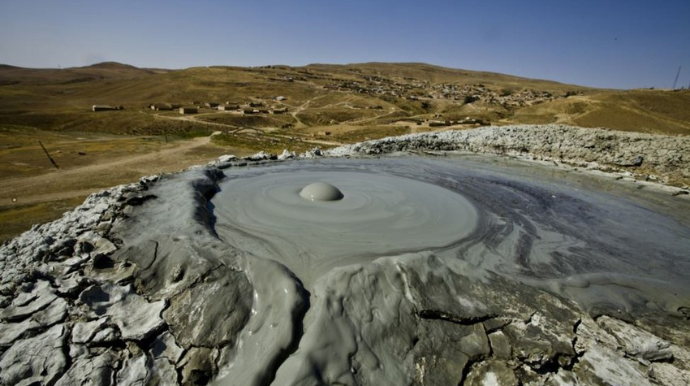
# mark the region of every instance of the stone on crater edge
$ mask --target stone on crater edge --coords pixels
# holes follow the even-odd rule
[[[196,347],[189,350],[182,359],[178,367],[182,367],[182,380],[184,385],[201,385],[206,384],[217,370],[215,366],[215,362],[218,356],[218,351],[202,347],[198,348]]]
[[[88,343],[95,335],[99,330],[103,329],[107,322],[107,317],[102,317],[102,318],[95,320],[87,322],[79,322],[75,323],[72,332],[72,342],[74,343],[81,344]]]
[[[83,252],[88,253],[93,257],[100,255],[107,255],[118,249],[112,242],[107,239],[102,237],[94,232],[90,231],[80,236],[78,240],[77,249]]]
[[[599,325],[615,337],[627,355],[638,359],[638,360],[651,362],[656,361],[671,360],[673,356],[670,343],[654,335],[622,321],[606,316],[596,319]]]
[[[33,314],[31,318],[33,320],[40,324],[43,327],[48,327],[61,322],[64,321],[67,316],[68,312],[68,303],[64,299],[60,298],[56,298],[48,307],[44,309]]]
[[[174,338],[170,332],[167,331],[156,338],[156,339],[151,350],[153,357],[158,359],[160,358],[165,359],[174,364],[178,363],[185,351],[176,343]]]
[[[111,327],[107,327],[102,330],[97,332],[90,342],[90,345],[102,345],[105,343],[113,342],[119,340],[120,336],[119,332],[115,328]]]
[[[489,360],[487,361],[479,362],[477,365],[473,366],[463,384],[471,386],[489,385],[506,386],[516,386],[520,384],[514,372],[505,361]]]
[[[124,364],[123,368],[118,371],[117,376],[117,384],[123,386],[142,386],[147,385],[151,378],[152,372],[150,368],[151,366],[150,361],[144,354],[127,359]]]
[[[0,357],[0,384],[7,385],[14,385],[25,379],[33,376],[40,377],[43,384],[52,384],[64,370],[67,362],[63,349],[65,342],[65,328],[61,325],[56,325],[45,332],[34,337],[16,342]]]
[[[253,298],[253,288],[243,273],[222,266],[215,270],[201,283],[173,298],[168,308],[163,315],[177,341],[182,347],[189,348],[193,346],[218,347],[235,342],[236,336],[246,323],[250,316]],[[218,320],[224,321],[219,325]]]
[[[100,286],[92,286],[83,291],[79,296],[79,300],[90,308],[94,316],[110,315],[111,319],[119,328],[124,340],[142,340],[148,338],[162,327],[165,323],[161,317],[161,313],[165,307],[165,301],[149,302],[134,291],[132,285],[122,286],[107,283]]]
[[[7,347],[13,344],[14,342],[28,331],[37,329],[41,327],[38,323],[32,320],[26,320],[19,323],[0,323],[0,347]]]
[[[116,369],[117,355],[109,350],[102,354],[94,357],[81,357],[76,360],[69,369],[58,381],[54,386],[70,386],[74,385],[87,386],[105,386],[112,385],[114,368]]]
[[[11,322],[18,321],[25,319],[37,312],[45,308],[57,298],[52,289],[49,282],[41,280],[26,289],[31,293],[23,299],[28,299],[28,302],[23,301],[17,304],[13,304],[6,308],[0,312],[0,320]]]

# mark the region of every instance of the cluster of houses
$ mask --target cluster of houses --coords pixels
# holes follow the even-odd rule
[[[472,125],[485,126],[489,125],[489,122],[480,118],[475,118],[467,117],[460,120],[428,120],[429,127],[441,127],[457,125]],[[421,126],[421,121],[417,123]]]
[[[385,95],[398,98],[405,98],[411,101],[441,99],[456,101],[460,103],[469,103],[480,101],[492,104],[500,105],[506,108],[527,106],[541,103],[564,97],[566,96],[557,96],[545,91],[523,90],[519,91],[505,90],[497,91],[480,84],[463,85],[455,84],[441,84],[431,85],[425,81],[421,81],[411,78],[405,78],[406,82],[399,82],[391,79],[375,76],[363,76],[363,81],[337,81],[324,85],[325,89],[336,91],[349,92],[381,96]]]
[[[182,104],[162,103],[155,103],[147,106],[149,109],[156,111],[173,111],[177,110],[181,114],[194,114],[198,113],[198,107],[194,106],[191,107],[187,106],[183,106]]]
[[[506,108],[529,106],[565,97],[566,96],[557,96],[545,91],[523,90],[515,92],[508,89],[498,91],[490,89],[482,84],[463,85],[451,84],[439,84],[433,86],[431,91],[423,96],[429,99],[446,99],[460,101],[467,103],[471,103],[477,101],[481,101],[492,104],[500,105]],[[420,98],[416,96],[409,96],[407,99]]]
[[[267,107],[264,102],[257,101],[253,101],[241,104],[229,102],[222,103],[216,102],[209,102],[193,101],[191,107],[170,103],[154,103],[146,106],[155,111],[171,111],[178,110],[180,114],[194,114],[198,113],[200,109],[210,109],[219,111],[238,112],[246,115],[257,114],[284,114],[288,112],[288,108],[275,106]],[[279,102],[286,100],[287,98],[283,96],[277,96],[272,99]]]
[[[426,88],[426,84],[421,82],[404,83],[397,82],[390,79],[372,76],[364,76],[365,82],[355,81],[341,81],[327,84],[323,87],[328,90],[351,92],[362,94],[375,95],[380,96],[387,95],[393,97],[402,97],[417,89],[422,89]]]

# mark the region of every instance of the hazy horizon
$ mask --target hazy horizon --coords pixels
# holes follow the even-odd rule
[[[0,0],[0,63],[27,68],[57,68],[78,67],[110,61],[146,68],[179,69],[202,66],[230,66],[251,67],[269,65],[302,66],[315,63],[336,64],[375,62],[400,63],[425,63],[449,68],[492,72],[601,88],[671,88],[679,66],[683,67],[676,87],[687,87],[690,80],[690,22],[690,1],[670,0],[657,5],[645,0],[601,2],[590,0],[558,4],[541,0],[522,3],[500,0],[477,3],[466,1],[381,1],[374,3],[358,1],[327,4],[300,0],[289,3],[271,0],[260,5],[244,2],[208,0],[191,3],[170,1],[95,3],[84,0],[19,2]]]

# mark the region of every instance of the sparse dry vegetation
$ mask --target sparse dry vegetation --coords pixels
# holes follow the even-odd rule
[[[88,194],[88,190],[102,188],[160,171],[170,171],[209,160],[225,153],[248,154],[261,150],[278,153],[285,149],[302,152],[316,146],[323,147],[416,132],[447,129],[444,122],[474,121],[497,125],[516,123],[558,123],[666,134],[690,135],[690,91],[642,90],[619,91],[595,89],[493,73],[457,70],[416,63],[370,63],[347,65],[312,65],[304,67],[272,66],[259,68],[199,67],[173,71],[141,69],[116,63],[103,63],[83,68],[37,70],[0,65],[0,180],[4,185],[0,191],[0,222],[2,238],[24,229],[30,221],[46,221]],[[165,103],[177,106],[197,106],[200,114],[182,116],[176,111],[153,111],[148,105]],[[205,105],[211,103],[240,105],[237,111],[218,111]],[[123,106],[125,110],[92,112],[91,105]],[[61,169],[55,170],[37,143],[42,141]],[[250,102],[262,104],[259,114],[242,114]],[[224,133],[209,139],[211,132]],[[11,202],[18,195],[23,202]],[[66,182],[56,185],[67,174]]]

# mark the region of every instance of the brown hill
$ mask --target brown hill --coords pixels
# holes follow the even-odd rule
[[[627,131],[632,131],[662,134],[690,134],[690,90],[665,91],[661,90],[631,90],[629,91],[605,91],[584,95],[579,95],[545,104],[530,106],[516,112],[510,121],[516,123],[562,123],[585,127],[601,127]]]
[[[74,83],[87,82],[101,80],[117,80],[137,78],[153,74],[153,71],[114,62],[105,62],[83,67],[61,69],[37,69],[16,67],[7,65],[0,65],[0,85],[40,85]]]
[[[569,85],[547,80],[532,79],[497,73],[456,69],[449,68],[421,63],[386,63],[373,62],[369,63],[341,65],[311,64],[305,68],[340,74],[354,74],[374,76],[382,76],[390,78],[399,78],[405,80],[422,80],[433,84],[442,83],[484,84],[503,88],[508,87],[529,88],[542,89],[552,91],[586,90],[590,88]]]
[[[26,229],[33,223],[53,219],[91,191],[134,180],[139,176],[179,169],[226,153],[245,154],[259,150],[279,152],[286,148],[299,151],[316,146],[323,147],[392,135],[438,130],[471,128],[489,124],[561,122],[586,127],[599,127],[655,133],[690,134],[690,91],[640,90],[621,91],[596,89],[494,73],[452,69],[417,63],[369,63],[342,65],[313,64],[305,67],[273,66],[250,68],[215,66],[177,70],[143,69],[108,61],[85,67],[62,69],[31,69],[0,65],[0,187],[0,240]],[[173,106],[198,106],[198,115],[181,115]],[[55,170],[36,141],[41,140],[61,168]],[[92,112],[92,105],[123,106],[122,110]],[[208,134],[222,131],[209,142],[209,138],[179,141]],[[222,110],[210,107],[218,103],[229,107]]]
[[[607,127],[625,130],[682,134],[690,134],[688,91],[639,90],[617,91],[596,89],[494,73],[452,69],[417,63],[369,63],[342,65],[313,64],[304,67],[272,66],[256,68],[222,67],[198,67],[181,70],[149,70],[112,62],[107,62],[85,67],[64,69],[30,69],[0,65],[0,124],[27,126],[46,130],[107,132],[121,134],[160,134],[165,128],[146,106],[157,103],[180,105],[202,105],[206,102],[241,104],[257,101],[267,107],[286,108],[294,119],[280,122],[307,131],[291,133],[297,135],[321,131],[332,132],[366,130],[407,120],[407,125],[428,126],[429,121],[473,121],[495,124],[561,122],[588,127]],[[229,124],[239,119],[208,109],[195,120],[223,121]],[[127,110],[96,115],[89,110],[93,104],[124,106]],[[255,128],[272,127],[274,119],[252,119]],[[173,131],[180,125],[168,121]],[[275,101],[276,96],[286,97],[284,101]],[[322,127],[338,125],[329,131]]]

